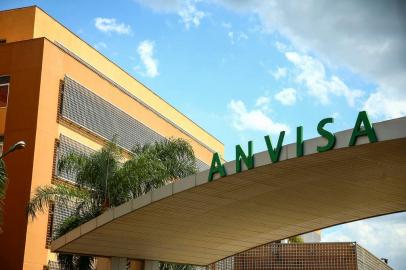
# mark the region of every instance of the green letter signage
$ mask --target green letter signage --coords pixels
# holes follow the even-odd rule
[[[221,177],[222,177],[226,176],[226,172],[224,167],[225,166],[221,164],[220,158],[218,153],[214,153],[212,159],[211,165],[208,177],[208,180],[210,183],[213,179],[213,175],[217,173],[219,173]]]
[[[272,163],[275,163],[279,161],[280,153],[281,153],[282,145],[285,133],[285,131],[281,131],[278,140],[277,147],[274,149],[271,142],[269,135],[265,136],[265,140],[266,142],[268,152]]]
[[[356,143],[357,138],[361,136],[368,136],[370,143],[378,142],[377,141],[377,137],[375,131],[368,118],[366,111],[360,111],[358,115],[351,137],[349,144],[349,146],[354,146]],[[362,130],[361,128],[361,124],[363,124],[364,128]]]
[[[317,128],[318,133],[323,137],[327,139],[328,143],[324,146],[317,146],[317,151],[320,152],[324,152],[329,150],[333,148],[335,144],[335,141],[336,139],[334,134],[324,129],[324,126],[328,123],[333,123],[335,119],[331,118],[326,118],[322,120],[321,120],[318,125]]]
[[[297,126],[297,132],[296,149],[296,153],[297,157],[299,157],[303,156],[304,152],[303,135],[303,126],[299,126],[298,128]]]
[[[358,137],[364,136],[368,136],[369,142],[373,143],[378,141],[374,128],[368,118],[366,111],[361,111],[358,115],[349,143],[349,147],[356,145]],[[253,169],[255,165],[253,150],[253,141],[248,141],[248,154],[245,153],[241,145],[236,145],[235,150],[236,163],[235,165],[236,173],[242,172],[243,162],[248,170]],[[333,149],[336,143],[336,138],[335,134],[325,129],[325,124],[334,123],[334,118],[325,118],[320,121],[317,126],[317,130],[320,135],[328,141],[325,145],[317,146],[317,152],[324,152]],[[275,148],[273,146],[269,135],[264,136],[269,156],[272,163],[277,163],[280,159],[285,132],[286,131],[281,131],[279,135],[277,144]],[[227,173],[218,153],[214,153],[212,159],[211,165],[208,176],[208,181],[211,182],[215,174],[219,174],[221,178],[227,175]],[[303,137],[303,126],[298,126],[296,130],[296,157],[303,157],[305,148]]]
[[[254,168],[254,157],[252,152],[253,145],[252,141],[249,141],[248,144],[248,158],[245,154],[240,145],[236,145],[236,172],[241,172],[242,168],[241,163],[243,160],[248,169],[250,169]]]

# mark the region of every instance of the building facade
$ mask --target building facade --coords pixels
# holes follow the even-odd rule
[[[74,175],[58,173],[55,168],[59,158],[70,151],[88,154],[99,149],[116,135],[117,144],[125,151],[130,151],[134,145],[150,143],[172,137],[185,139],[191,144],[195,153],[199,170],[207,169],[214,152],[224,153],[223,144],[173,107],[51,17],[38,7],[28,7],[19,9],[0,11],[0,133],[5,150],[17,141],[24,140],[27,144],[26,148],[5,158],[9,179],[9,183],[5,202],[3,232],[0,236],[0,255],[1,269],[31,269],[39,270],[49,265],[54,265],[55,257],[48,248],[56,227],[70,214],[69,210],[56,204],[52,206],[49,212],[41,214],[34,220],[29,219],[25,209],[28,201],[37,187],[59,181],[74,183]]]
[[[303,244],[271,243],[240,253],[210,265],[209,264],[208,270],[288,270],[295,269],[318,270],[316,269],[331,270],[388,270],[393,269],[384,262],[355,242],[341,242],[339,243],[307,243]]]

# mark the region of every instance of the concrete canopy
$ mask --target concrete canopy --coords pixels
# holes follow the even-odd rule
[[[369,143],[368,137],[359,137],[356,146],[348,147],[352,129],[336,133],[337,142],[334,149],[323,153],[316,153],[316,145],[325,145],[325,139],[321,137],[305,141],[305,156],[296,159],[296,144],[285,145],[282,150],[280,161],[272,165],[267,152],[255,154],[255,168],[235,174],[235,161],[229,162],[225,165],[228,175],[208,183],[208,170],[170,184],[108,211],[52,242],[51,249],[56,252],[135,258],[201,265],[206,265],[239,252],[276,240],[355,220],[406,210],[406,117],[397,119],[374,124],[378,139],[378,143]]]

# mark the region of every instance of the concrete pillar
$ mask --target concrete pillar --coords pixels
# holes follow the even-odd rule
[[[111,270],[127,270],[127,258],[119,257],[112,257],[111,260]]]
[[[159,261],[157,261],[145,260],[144,266],[144,270],[159,270],[160,265]]]

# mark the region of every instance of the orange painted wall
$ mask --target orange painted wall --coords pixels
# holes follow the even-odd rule
[[[24,247],[26,242],[27,218],[25,207],[29,199],[32,186],[32,176],[35,169],[33,164],[36,148],[36,131],[38,103],[38,97],[40,86],[40,78],[41,74],[43,42],[39,39],[34,41],[20,42],[0,45],[0,74],[7,74],[11,76],[5,131],[5,150],[17,141],[24,140],[27,144],[26,148],[8,155],[5,159],[8,174],[9,182],[5,200],[3,232],[0,236],[0,260],[2,269],[23,269]],[[40,252],[33,254],[39,260],[45,260],[44,254]],[[43,181],[48,179],[35,179],[33,184]],[[38,234],[34,233],[33,237]]]
[[[0,135],[3,135],[5,130],[6,115],[7,109],[5,108],[0,108]]]
[[[35,8],[22,8],[12,10],[0,11],[0,39],[5,38],[7,39],[7,42],[12,42],[25,40],[32,39],[34,34],[34,30]]]
[[[57,106],[60,80],[67,74],[96,93],[156,131],[166,137],[180,137],[190,141],[198,157],[209,164],[211,157],[210,151],[134,100],[130,99],[123,93],[95,74],[85,66],[62,51],[51,42],[45,39],[34,40],[7,44],[0,46],[0,66],[5,67],[0,73],[11,75],[9,103],[7,110],[5,134],[5,144],[6,148],[16,141],[25,140],[28,145],[26,149],[13,153],[6,161],[10,178],[10,183],[6,199],[4,234],[0,236],[0,259],[10,269],[31,269],[40,270],[47,261],[48,250],[45,249],[47,222],[47,214],[41,214],[34,221],[28,220],[25,211],[25,206],[31,195],[39,185],[51,184],[54,152],[54,140],[59,137],[59,125],[57,121]]]
[[[165,137],[180,137],[190,142],[198,158],[209,164],[212,156],[211,152],[200,143],[136,101],[130,98],[98,75],[54,45],[51,41],[43,38],[30,40],[34,35],[34,20],[40,18],[38,28],[43,30],[53,26],[45,26],[44,22],[49,22],[51,18],[36,7],[6,11],[0,11],[0,38],[7,37],[7,44],[0,45],[0,75],[7,75],[11,76],[7,114],[0,110],[0,134],[5,136],[5,150],[17,141],[22,140],[26,141],[27,147],[10,155],[5,159],[9,178],[9,184],[5,201],[3,234],[0,234],[0,269],[18,269],[41,270],[47,262],[48,251],[45,247],[48,213],[40,214],[34,221],[28,220],[25,209],[31,195],[39,185],[51,184],[54,153],[54,143],[60,132],[67,131],[57,121],[57,109],[60,81],[67,74],[80,83],[98,95],[121,109],[136,119]],[[214,138],[207,138],[203,140],[213,142],[212,148],[217,148],[223,151],[222,145]],[[85,135],[86,139],[81,143],[88,143],[89,139],[100,145],[100,140],[91,135]],[[80,138],[78,129],[72,129],[68,132],[79,134],[75,138]],[[196,133],[201,135],[205,132],[201,130]],[[113,63],[107,64],[107,68]],[[37,30],[38,36],[41,31]]]

